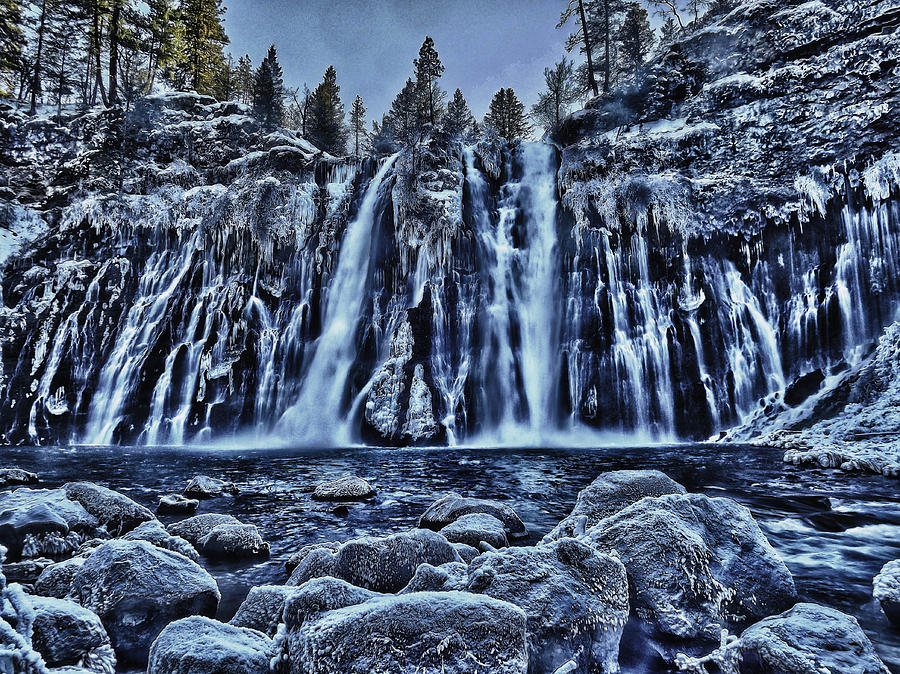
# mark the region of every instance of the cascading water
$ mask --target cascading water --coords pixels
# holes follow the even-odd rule
[[[313,346],[314,350],[311,361],[303,376],[299,398],[286,411],[279,422],[279,432],[288,436],[292,442],[301,443],[345,444],[353,441],[344,411],[347,377],[357,357],[356,335],[366,297],[366,290],[371,258],[371,248],[381,185],[397,158],[395,154],[384,162],[368,186],[356,217],[348,226],[342,241],[337,265],[328,292],[320,335]]]

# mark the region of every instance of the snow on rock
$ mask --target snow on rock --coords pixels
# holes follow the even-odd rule
[[[38,595],[63,599],[69,594],[74,577],[89,555],[84,554],[51,565],[44,569],[34,584],[34,593]]]
[[[230,524],[226,523],[215,526],[197,542],[197,546],[201,553],[208,557],[217,558],[239,558],[269,556],[269,544],[263,540],[256,526],[247,524]]]
[[[179,553],[195,562],[199,562],[199,556],[196,550],[187,540],[169,533],[159,521],[153,520],[143,523],[122,537],[125,540],[137,541],[141,540],[146,541],[158,547]]]
[[[38,480],[38,475],[18,468],[2,468],[0,471],[0,488],[17,485],[37,484]]]
[[[48,667],[41,655],[32,647],[30,633],[35,617],[35,613],[31,602],[18,584],[8,585],[2,570],[5,559],[6,549],[0,544],[0,671],[16,674],[48,674]]]
[[[24,487],[0,494],[0,545],[6,546],[12,558],[45,556],[58,558],[71,554],[87,539],[96,536],[105,537],[105,531],[100,529],[100,522],[79,503],[68,498],[65,489],[35,490]]]
[[[234,484],[223,480],[202,475],[198,475],[190,480],[184,491],[184,496],[191,498],[199,499],[212,498],[220,496],[226,493],[232,494],[237,493],[237,489]]]
[[[873,597],[879,601],[886,616],[896,625],[900,625],[900,560],[894,560],[886,563],[874,580],[873,587]]]
[[[438,427],[434,419],[432,393],[424,377],[424,366],[420,363],[415,365],[414,375],[410,387],[410,396],[406,422],[403,427],[403,435],[409,437],[413,442],[434,437],[438,431]]]
[[[34,613],[31,635],[33,649],[39,651],[49,667],[79,666],[99,674],[115,674],[116,659],[109,637],[99,617],[94,613],[71,601],[45,597],[29,597]]]
[[[121,535],[130,531],[140,524],[148,521],[155,520],[155,516],[147,509],[124,495],[110,489],[88,482],[66,483],[63,488],[68,498],[80,504],[103,525],[107,528],[111,535]]]
[[[463,516],[476,513],[485,513],[498,519],[503,523],[506,534],[511,538],[522,538],[527,536],[527,530],[523,522],[511,507],[503,503],[492,500],[464,497],[459,494],[451,492],[435,501],[422,515],[419,519],[418,526],[436,531],[440,530]]]
[[[287,585],[301,585],[309,579],[328,575],[377,592],[397,592],[407,585],[415,573],[418,566],[423,563],[435,565],[461,560],[454,547],[440,534],[430,531],[417,529],[380,538],[366,537],[351,540],[343,543],[334,551],[321,547],[310,550],[295,568]]]
[[[173,535],[182,537],[193,545],[197,545],[201,539],[211,532],[214,528],[220,525],[241,525],[242,523],[231,515],[214,513],[204,513],[168,525],[167,530]]]
[[[266,634],[270,637],[274,637],[282,618],[284,608],[289,599],[296,595],[302,589],[294,586],[278,585],[267,585],[252,587],[248,594],[229,623],[238,627],[250,628]]]
[[[492,515],[485,513],[472,513],[458,518],[439,531],[450,543],[463,543],[478,549],[483,542],[495,548],[506,547],[508,542],[503,522]]]
[[[375,491],[367,481],[357,476],[348,475],[335,480],[321,482],[316,485],[312,495],[313,499],[328,501],[345,501],[366,499],[374,495]]]
[[[118,659],[124,663],[139,665],[146,663],[150,645],[166,625],[174,620],[192,615],[214,616],[221,596],[215,580],[197,564],[181,554],[159,548],[144,541],[127,541],[115,540],[100,545],[77,570],[72,581],[69,597],[99,615],[110,637]]]
[[[196,511],[199,506],[199,500],[195,499],[190,499],[180,494],[169,494],[160,496],[156,511],[159,515],[177,515],[190,514]]]
[[[266,674],[269,670],[269,662],[272,657],[273,644],[270,638],[255,630],[226,624],[201,616],[192,616],[170,623],[158,636],[151,647],[147,669],[148,674]]]
[[[420,564],[410,582],[398,594],[406,594],[414,592],[464,590],[468,579],[468,562],[449,562],[436,566],[426,563]],[[473,559],[479,554],[477,550],[472,549],[475,554],[472,558]]]

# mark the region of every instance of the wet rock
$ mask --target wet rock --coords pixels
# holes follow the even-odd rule
[[[70,500],[63,489],[37,490],[22,487],[13,491],[0,494],[0,545],[7,547],[10,558],[46,556],[56,558],[70,554],[86,539],[99,534],[99,522],[80,503]]]
[[[502,522],[507,536],[511,538],[518,538],[527,536],[527,531],[524,524],[512,508],[500,502],[490,500],[464,497],[455,493],[450,493],[438,500],[428,508],[419,520],[418,527],[438,531],[465,515],[477,513],[484,513],[494,516]]]
[[[314,550],[323,548],[332,552],[336,552],[340,547],[341,543],[332,541],[307,545],[302,547],[299,551],[292,554],[285,563],[285,567],[288,572],[292,572],[303,560],[309,554]]]
[[[42,655],[48,667],[79,666],[91,671],[103,674],[111,674],[115,672],[116,659],[107,633],[100,619],[96,614],[72,601],[47,597],[29,597],[34,613],[32,628],[32,647]]]
[[[19,468],[0,468],[0,488],[11,486],[36,484],[39,480],[37,475]]]
[[[35,594],[49,597],[64,598],[69,594],[73,578],[86,560],[88,556],[76,556],[64,561],[53,564],[44,569],[35,582],[33,590]]]
[[[159,515],[181,515],[194,513],[197,509],[199,505],[199,500],[195,499],[191,499],[179,494],[164,495],[160,497],[156,512]]]
[[[260,556],[269,556],[269,544],[263,540],[255,525],[235,524],[219,524],[198,541],[197,545],[201,553],[209,557],[222,558],[238,558]]]
[[[196,550],[186,539],[170,534],[159,521],[153,520],[142,524],[124,536],[122,540],[143,540],[161,548],[177,552],[196,562],[200,560]]]
[[[485,596],[458,592],[423,592],[396,596],[378,597],[355,605],[329,610],[316,617],[307,614],[299,625],[290,619],[286,608],[286,634],[275,643],[292,674],[307,672],[308,663],[314,662],[318,671],[339,672],[343,674],[369,674],[373,672],[416,672],[420,674],[459,674],[478,671],[494,674],[526,674],[528,666],[524,613],[514,605]]]
[[[184,491],[184,496],[195,499],[204,499],[218,497],[226,493],[230,494],[234,494],[238,493],[238,489],[233,483],[203,475],[199,475],[190,480]]]
[[[736,643],[740,653],[740,673],[747,674],[762,672],[777,672],[781,674],[807,674],[822,672],[849,674],[887,674],[888,670],[878,657],[872,644],[854,618],[828,607],[802,602],[783,614],[767,618],[746,629]]]
[[[447,526],[442,528],[440,532],[449,542],[465,544],[477,548],[484,542],[495,548],[506,547],[508,543],[503,522],[491,515],[484,513],[474,513],[461,517]]]
[[[191,517],[168,525],[167,530],[172,534],[181,537],[196,546],[202,538],[209,534],[214,528],[220,525],[241,525],[242,523],[231,515],[212,513],[207,513]]]
[[[151,674],[266,674],[269,670],[269,662],[272,657],[273,647],[271,639],[258,631],[222,623],[202,616],[193,616],[172,622],[159,634],[150,651],[147,672]]]
[[[329,611],[360,604],[383,595],[379,593],[364,589],[339,579],[326,576],[310,580],[296,588],[296,592],[287,598],[282,615],[286,632],[298,630],[303,624]]]
[[[98,614],[107,630],[119,660],[126,663],[140,665],[145,664],[150,645],[163,628],[172,621],[192,615],[214,616],[220,597],[215,580],[197,564],[180,554],[159,548],[144,541],[115,541],[108,542],[96,549],[78,570],[73,578],[70,595],[83,606]]]
[[[580,535],[587,528],[595,526],[599,521],[616,513],[643,498],[686,493],[685,488],[660,471],[652,470],[623,470],[607,472],[601,475],[579,493],[576,504],[571,513],[544,537],[545,541]]]
[[[345,542],[334,552],[324,547],[311,550],[294,570],[288,581],[288,585],[300,585],[312,578],[329,575],[361,587],[379,592],[397,592],[408,584],[420,564],[427,563],[435,565],[462,560],[453,547],[441,534],[423,530],[414,530],[381,538],[365,537]]]
[[[21,560],[21,562],[8,562],[3,565],[3,572],[8,582],[20,583],[29,585],[35,582],[37,579],[46,568],[54,564],[53,560],[44,557]]]
[[[654,498],[645,498],[601,521],[587,532],[583,540],[601,550],[615,550],[627,569],[632,605],[639,618],[661,635],[678,639],[718,638],[722,627],[745,624],[784,609],[796,601],[796,593],[791,575],[746,508],[729,499],[693,494],[675,494]]]
[[[469,563],[470,562],[481,553],[478,549],[469,545],[461,543],[453,543],[453,546],[465,563]]]
[[[230,622],[234,626],[254,629],[273,637],[282,618],[284,608],[287,601],[298,593],[302,588],[282,585],[253,586]]]
[[[615,556],[601,553],[583,542],[568,538],[531,548],[513,548],[481,555],[469,565],[466,591],[487,595],[520,606],[526,613],[530,660],[529,672],[554,672],[572,659],[576,665],[565,671],[584,673],[618,671],[619,642],[629,614],[628,583],[624,566]]]
[[[429,564],[421,564],[407,586],[400,592],[404,594],[427,591],[440,591],[463,590],[468,582],[468,568],[465,563],[457,562],[450,562],[436,567]]]
[[[874,580],[873,596],[879,601],[883,611],[890,621],[900,627],[900,559],[886,563]]]
[[[68,498],[79,503],[105,527],[111,535],[118,536],[130,531],[143,522],[154,520],[155,516],[147,509],[126,496],[115,491],[89,482],[66,483],[63,488]]]
[[[376,492],[366,480],[355,476],[346,476],[336,480],[321,482],[316,486],[311,498],[327,501],[340,501],[361,500],[373,496]]]

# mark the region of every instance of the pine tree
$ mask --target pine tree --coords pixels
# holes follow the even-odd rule
[[[416,88],[419,99],[419,108],[422,122],[434,125],[438,119],[445,94],[439,87],[438,82],[444,71],[444,67],[434,46],[433,39],[427,35],[419,51],[419,58],[414,60],[416,79]]]
[[[448,103],[447,111],[443,119],[443,125],[445,130],[451,137],[460,138],[468,138],[474,135],[476,121],[460,89],[456,88],[452,100]]]
[[[340,88],[337,82],[337,75],[333,66],[328,66],[322,80],[313,93],[310,104],[309,117],[307,124],[308,135],[311,141],[322,150],[334,155],[341,155],[346,151],[347,139],[347,129],[343,104],[340,98]]]
[[[587,62],[587,74],[588,84],[594,96],[599,94],[593,62],[593,52],[594,46],[593,35],[588,24],[585,0],[569,0],[566,8],[562,13],[556,28],[562,27],[572,18],[577,16],[576,21],[579,27],[569,38],[566,46],[569,51],[578,46],[585,55]],[[607,84],[604,90],[608,88]]]
[[[354,140],[354,152],[355,156],[360,156],[360,140],[365,141],[366,127],[366,109],[364,106],[363,100],[358,94],[352,103],[350,114],[350,127]]]
[[[533,128],[528,121],[523,104],[518,99],[513,89],[505,88],[498,91],[494,96],[489,107],[489,110],[484,119],[484,124],[493,129],[508,142],[512,143],[515,139],[527,137],[532,133]]]
[[[22,66],[22,56],[26,43],[23,26],[24,20],[21,3],[17,0],[0,0],[0,76],[9,76],[20,70]],[[8,90],[0,85],[0,96],[6,94],[12,94],[14,78],[8,81]]]
[[[554,130],[558,128],[563,117],[568,113],[570,106],[576,102],[580,96],[580,88],[577,83],[572,62],[564,59],[551,68],[547,68],[544,72],[546,90],[539,95],[538,101],[532,108],[534,118],[547,130]]]
[[[621,48],[621,61],[623,70],[626,74],[634,75],[644,62],[652,47],[655,40],[655,36],[650,26],[647,11],[636,2],[632,2],[627,5],[625,17],[618,35]]]
[[[234,79],[235,90],[239,101],[248,105],[252,103],[253,97],[253,81],[254,75],[252,66],[252,62],[248,54],[246,54],[238,59],[238,64],[235,70]]]
[[[274,128],[282,123],[284,112],[284,90],[282,68],[278,62],[276,49],[273,43],[270,47],[266,56],[255,73],[253,87],[253,108],[255,116],[268,128]]]
[[[145,0],[148,6],[147,23],[149,38],[147,49],[147,92],[151,90],[159,72],[165,73],[169,72],[175,62],[177,51],[175,16],[175,10],[172,0]]]
[[[181,0],[178,11],[180,47],[175,75],[175,83],[178,88],[189,87],[201,94],[213,94],[216,87],[216,79],[225,62],[223,48],[229,41],[221,22],[221,18],[225,10],[221,5],[221,0]]]
[[[660,39],[661,44],[668,45],[674,42],[675,36],[677,35],[678,31],[674,20],[670,17],[662,25],[660,29],[661,34]]]

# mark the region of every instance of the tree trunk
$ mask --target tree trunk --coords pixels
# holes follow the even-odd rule
[[[46,28],[46,0],[41,3],[41,10],[38,31],[38,41],[31,87],[30,114],[32,116],[36,114],[37,96],[40,90],[41,86],[40,80],[41,62],[43,51],[43,45]]]
[[[610,0],[604,0],[604,32],[605,54],[604,79],[604,84],[603,89],[604,93],[608,92],[610,87],[611,67],[611,56],[610,51],[611,43]]]
[[[96,71],[94,85],[94,89],[91,104],[95,106],[97,90],[99,88],[102,102],[104,106],[108,106],[108,102],[103,78],[102,67],[102,31],[100,23],[100,17],[99,0],[95,0],[92,4],[92,36],[95,66]]]
[[[592,59],[591,43],[585,13],[583,0],[578,0],[579,11],[586,56],[589,83],[594,95],[598,96],[598,86],[596,81]]]
[[[109,90],[108,97],[110,105],[115,105],[119,102],[118,91],[118,53],[120,29],[121,5],[121,0],[114,0],[112,7],[112,12],[109,31]]]

